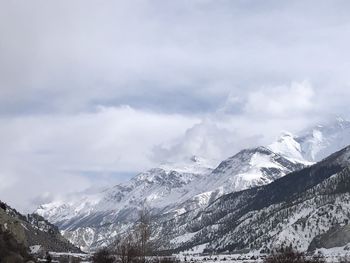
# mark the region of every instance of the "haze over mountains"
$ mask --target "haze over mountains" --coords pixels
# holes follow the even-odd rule
[[[271,238],[271,232],[280,233],[274,228],[258,236],[263,241],[248,244],[237,241],[222,233],[228,233],[226,228],[230,226],[230,231],[237,229],[229,223],[234,217],[234,222],[255,223],[250,219],[249,212],[256,209],[256,205],[249,205],[248,199],[254,203],[257,189],[268,189],[263,185],[278,185],[279,179],[292,172],[299,171],[301,175],[309,173],[307,166],[319,161],[330,154],[350,144],[350,122],[339,118],[325,125],[320,125],[296,135],[285,133],[276,141],[265,147],[261,146],[243,150],[216,165],[202,157],[194,156],[184,163],[163,165],[139,174],[128,182],[88,194],[75,194],[64,199],[41,205],[36,212],[58,226],[66,237],[76,245],[86,250],[95,249],[103,245],[111,244],[117,236],[122,235],[130,228],[137,217],[138,210],[145,201],[150,208],[158,230],[153,233],[154,242],[161,240],[163,250],[175,250],[193,248],[221,250],[230,249],[246,249],[254,246],[267,249],[266,240]],[[349,164],[345,161],[335,171],[331,162],[328,175],[313,183],[307,182],[308,188],[302,191],[308,191],[336,172],[339,172]],[[315,230],[304,244],[295,244],[305,250],[316,236],[326,231],[325,225],[322,229]],[[285,196],[275,202],[259,203],[259,210],[272,205],[280,208]],[[236,192],[241,193],[227,205],[229,194]],[[278,217],[275,224],[280,226],[284,224]],[[276,244],[285,241],[276,237]],[[308,204],[308,210],[318,208]],[[221,209],[210,210],[218,204]],[[245,238],[253,238],[251,232]],[[270,186],[277,192],[279,187]],[[293,206],[291,202],[286,211]],[[299,206],[292,209],[301,209]],[[222,207],[221,202],[226,203]],[[237,206],[241,208],[231,208]]]
[[[274,152],[279,153],[287,157],[302,161],[315,162],[320,160],[348,145],[350,138],[349,132],[350,128],[350,122],[339,117],[325,125],[318,125],[311,129],[301,132],[299,135],[295,136],[287,132],[281,136],[282,137],[272,144],[268,147]]]
[[[118,1],[99,1],[37,0],[33,1],[2,1],[0,11],[0,246],[8,236],[27,246],[58,251],[94,251],[104,246],[115,247],[118,238],[121,251],[130,246],[130,240],[141,241],[140,251],[146,252],[145,238],[138,239],[142,225],[138,220],[142,208],[149,210],[151,218],[149,247],[158,253],[233,252],[268,252],[282,245],[305,251],[338,247],[342,251],[350,250],[349,167],[350,125],[349,88],[350,36],[350,1],[252,1],[204,0]]]

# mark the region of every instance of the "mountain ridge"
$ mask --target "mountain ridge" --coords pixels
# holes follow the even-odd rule
[[[168,237],[161,239],[160,243],[163,248],[173,247],[173,253],[204,245],[204,250],[220,252],[227,251],[232,252],[247,249],[256,249],[262,252],[269,248],[277,248],[281,245],[289,246],[289,240],[297,250],[307,250],[313,239],[322,234],[323,228],[315,229],[310,235],[308,243],[301,244],[306,238],[298,237],[293,239],[293,232],[286,236],[282,233],[287,229],[292,232],[301,224],[302,216],[294,211],[302,208],[310,211],[317,210],[312,204],[312,200],[316,198],[318,202],[328,205],[338,198],[345,198],[347,205],[350,200],[350,146],[314,165],[292,173],[274,181],[270,184],[225,195],[214,201],[200,213],[177,218],[158,222],[157,228],[166,230]],[[338,223],[349,219],[350,211],[350,206],[346,205],[343,218],[337,218],[342,213],[332,215]],[[191,238],[181,243],[170,244],[178,236],[191,236]],[[187,221],[191,221],[190,225],[185,228],[184,232],[181,232],[182,226]],[[170,228],[166,225],[174,221],[173,231],[169,232]],[[332,228],[332,224],[324,224],[323,229]],[[305,212],[306,220],[312,217],[313,212],[308,216]],[[160,231],[159,236],[164,236],[166,232]],[[308,227],[315,227],[309,223]],[[292,224],[287,224],[292,219]],[[180,228],[180,233],[175,232]],[[330,187],[336,183],[336,187]],[[334,197],[334,193],[339,195]]]
[[[112,187],[92,196],[84,196],[74,202],[64,202],[47,204],[40,207],[37,212],[59,226],[63,234],[74,243],[86,250],[93,249],[98,246],[110,244],[115,237],[123,234],[137,217],[137,211],[141,204],[145,202],[150,203],[152,212],[158,218],[172,218],[190,214],[198,214],[220,197],[230,193],[252,188],[256,190],[261,186],[275,181],[291,172],[299,170],[306,166],[313,164],[315,160],[308,160],[303,156],[311,156],[312,154],[305,154],[305,148],[318,154],[312,156],[322,156],[322,147],[315,143],[314,134],[324,133],[321,137],[322,145],[326,145],[345,132],[350,132],[350,122],[342,120],[337,120],[328,127],[324,126],[317,126],[301,135],[295,136],[289,133],[285,133],[273,144],[243,150],[221,162],[215,167],[209,165],[205,160],[195,157],[191,158],[190,162],[179,165],[164,164],[158,167],[139,174],[131,179],[129,183]],[[280,189],[288,188],[286,185]],[[316,145],[314,150],[311,145]],[[344,139],[339,145],[343,144]],[[348,137],[350,145],[350,136]],[[345,130],[339,131],[340,128]]]
[[[180,214],[193,209],[201,209],[220,196],[224,194],[268,183],[294,170],[301,169],[303,165],[288,160],[264,147],[256,147],[248,150],[244,150],[223,162],[217,168],[202,174],[182,173],[172,170],[167,171],[161,168],[156,168],[142,173],[131,179],[128,184],[114,186],[95,196],[92,201],[88,200],[84,202],[84,198],[71,205],[62,201],[61,205],[50,204],[41,206],[36,212],[59,226],[65,236],[85,249],[107,243],[110,231],[115,233],[115,236],[137,218],[137,211],[144,201],[151,205],[152,212],[161,214],[168,213]],[[89,242],[75,240],[83,232],[89,233]],[[105,236],[106,241],[97,240],[97,236]],[[224,164],[230,164],[223,169]]]

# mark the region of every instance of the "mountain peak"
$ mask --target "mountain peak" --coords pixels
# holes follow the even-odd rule
[[[314,162],[319,161],[337,151],[345,147],[349,144],[350,140],[350,122],[340,117],[338,117],[333,120],[320,125],[315,126],[312,128],[303,132],[297,137],[295,139],[300,145],[304,159]]]
[[[228,178],[226,185],[232,188],[231,190],[235,191],[244,189],[259,185],[262,185],[271,182],[287,173],[301,168],[303,165],[299,163],[290,161],[282,156],[273,152],[269,148],[263,146],[252,148],[240,151],[235,155],[221,162],[219,166],[212,173],[218,175],[223,178]]]
[[[268,148],[274,152],[282,155],[290,160],[294,162],[300,162],[305,163],[305,159],[302,154],[302,150],[300,145],[296,140],[293,134],[292,134],[288,132],[282,132],[282,133],[278,139],[273,143],[268,146]]]
[[[211,172],[215,167],[218,163],[218,161],[217,160],[207,159],[197,155],[192,155],[192,156],[184,158],[183,159],[176,162],[165,162],[160,165],[159,168],[162,169],[168,173],[174,171],[181,173],[202,174],[206,174]]]
[[[277,140],[267,147],[273,151],[280,154],[293,161],[301,162],[308,165],[321,160],[327,156],[347,146],[350,142],[350,121],[344,119],[340,117],[334,119],[323,124],[319,124],[303,131],[298,136],[284,131]]]
[[[249,160],[246,158],[250,158],[253,155],[258,153],[261,154],[266,155],[270,155],[274,153],[271,150],[264,146],[260,146],[256,147],[244,149],[238,152],[238,153],[228,159],[235,159],[240,158],[242,161],[242,156],[244,161],[244,159]],[[244,156],[246,157],[243,157]]]

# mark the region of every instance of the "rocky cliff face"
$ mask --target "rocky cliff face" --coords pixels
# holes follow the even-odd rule
[[[49,251],[66,252],[70,251],[75,252],[79,252],[80,250],[63,237],[60,233],[57,227],[51,224],[41,216],[33,214],[31,215],[25,216],[21,214],[14,209],[10,207],[4,203],[0,202],[0,227],[2,231],[6,231],[10,233],[18,242],[26,247],[39,246],[43,249]]]

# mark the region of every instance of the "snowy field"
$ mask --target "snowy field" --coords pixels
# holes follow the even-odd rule
[[[262,262],[264,257],[266,257],[264,255],[258,256],[251,253],[252,254],[237,254],[229,255],[231,254],[213,255],[189,255],[183,254],[176,257],[182,262],[203,262],[210,263],[225,262],[229,263],[230,262]]]
[[[78,253],[65,253],[51,252],[49,253],[52,259],[51,263],[58,263],[62,262],[63,259],[65,259],[64,262],[71,262],[72,259],[79,259],[81,263],[85,263],[92,262],[88,260],[92,257],[91,256],[90,254]],[[44,255],[43,257],[38,259],[38,262],[47,262],[47,260]]]
[[[257,252],[252,252],[244,254],[219,254],[205,255],[191,252],[193,253],[183,253],[172,256],[181,262],[194,263],[243,263],[262,262],[268,256]],[[309,256],[311,257],[317,255],[323,255],[327,262],[339,262],[345,258],[350,259],[350,251],[348,245],[343,247],[338,247],[330,249],[320,249],[316,250],[314,254]],[[69,253],[64,253],[50,252],[51,257],[52,255],[53,261],[51,262],[59,262],[58,258],[79,258],[83,262],[90,262],[91,254]],[[152,261],[150,257],[150,262]],[[43,258],[43,262],[45,261]]]
[[[243,262],[249,263],[250,262],[263,262],[267,255],[256,252],[252,252],[245,254],[229,254],[205,255],[189,253],[184,253],[175,256],[182,262],[186,262],[191,263],[191,262],[215,263],[221,262],[222,263],[229,263],[234,262],[238,263]],[[327,262],[339,262],[347,258],[350,262],[350,252],[348,244],[347,246],[328,249],[319,249],[314,252],[310,257],[320,255],[324,256]]]

